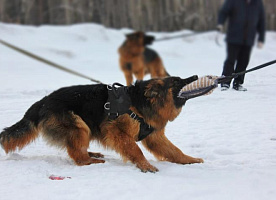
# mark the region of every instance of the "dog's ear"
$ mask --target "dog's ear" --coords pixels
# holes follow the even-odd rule
[[[144,37],[144,45],[148,45],[152,44],[155,39],[155,37],[154,36],[146,35]]]

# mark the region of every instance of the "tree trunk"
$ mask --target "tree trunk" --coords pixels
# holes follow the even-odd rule
[[[105,26],[115,28],[130,28],[135,30],[148,31],[174,31],[184,29],[189,29],[199,31],[211,30],[216,27],[218,12],[224,0],[0,0],[0,21],[10,23],[15,23],[39,25],[44,24],[69,24],[91,22],[102,24]],[[276,30],[276,0],[263,0],[266,11],[266,24],[268,30]]]

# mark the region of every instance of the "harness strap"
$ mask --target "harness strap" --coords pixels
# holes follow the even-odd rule
[[[138,137],[138,141],[143,140],[145,138],[155,130],[154,127],[151,126],[145,122],[143,118],[139,117],[137,114],[130,110],[128,110],[127,113],[128,115],[129,113],[130,117],[136,120],[140,123],[140,129]]]
[[[154,128],[149,125],[145,122],[143,118],[140,117],[135,113],[129,109],[131,105],[131,101],[129,96],[127,92],[128,87],[122,85],[118,83],[115,83],[111,86],[107,86],[108,92],[108,99],[104,106],[105,112],[108,116],[109,120],[113,120],[117,119],[120,115],[125,114],[129,114],[129,116],[140,123],[140,129],[138,137],[138,141],[142,140],[155,130],[154,129]]]

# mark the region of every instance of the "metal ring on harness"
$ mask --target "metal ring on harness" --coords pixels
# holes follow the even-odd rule
[[[106,102],[104,105],[104,107],[106,110],[110,110],[110,102]],[[109,105],[109,107],[106,106]]]
[[[133,112],[130,114],[130,117],[134,119],[134,117],[135,119],[137,115]]]

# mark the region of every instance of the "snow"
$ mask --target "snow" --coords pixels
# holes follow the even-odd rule
[[[244,86],[248,89],[247,93],[231,90],[222,92],[217,88],[211,95],[196,98],[188,101],[177,119],[167,125],[166,130],[167,137],[186,154],[205,159],[204,164],[182,165],[158,161],[140,144],[139,145],[149,162],[159,169],[158,173],[143,173],[131,163],[124,163],[118,154],[103,148],[96,143],[90,143],[90,151],[104,153],[106,163],[80,167],[75,165],[65,151],[49,146],[40,138],[21,151],[6,155],[3,149],[0,149],[0,200],[35,199],[47,200],[94,199],[165,199],[242,200],[276,199],[276,113],[276,66],[274,65],[248,74]],[[69,26],[46,26],[34,27],[0,23],[0,39],[4,40],[54,62],[106,83],[119,82],[125,84],[124,76],[119,69],[117,49],[124,39],[124,34],[132,31],[128,29],[116,30],[93,24],[84,24]],[[0,129],[10,126],[21,119],[26,111],[32,104],[51,92],[61,87],[72,85],[87,84],[92,82],[64,72],[29,58],[0,44]],[[225,44],[220,36],[221,47],[215,44],[216,32],[207,32],[194,37],[156,42],[151,47],[160,53],[168,73],[184,78],[196,74],[200,76],[209,75],[220,75],[225,57]],[[262,49],[254,48],[249,68],[276,59],[276,32],[267,32],[266,46]],[[153,33],[157,38],[191,32],[187,30],[173,33]],[[53,174],[72,178],[61,180],[51,180],[47,177]]]

